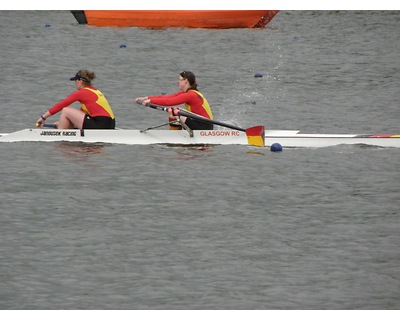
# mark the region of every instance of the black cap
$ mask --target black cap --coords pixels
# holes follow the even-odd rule
[[[83,77],[79,74],[79,71],[74,77],[70,78],[70,81],[80,80],[84,81],[88,83],[90,82],[87,78]]]

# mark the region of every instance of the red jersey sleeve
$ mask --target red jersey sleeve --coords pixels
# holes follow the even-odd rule
[[[57,113],[63,109],[64,108],[72,104],[73,103],[81,100],[82,90],[78,90],[69,95],[68,97],[57,103],[48,110],[51,115],[53,115]]]
[[[97,95],[94,93],[88,90],[82,89],[78,89],[80,90],[75,91],[69,95],[69,96],[57,103],[49,109],[50,114],[53,115],[72,104],[73,103],[78,101],[78,102],[86,104],[90,104],[92,102],[96,102],[97,100]]]
[[[195,100],[197,96],[194,92],[179,92],[174,94],[161,96],[150,96],[149,98],[151,102],[152,103],[161,105],[166,106],[174,106],[187,103],[187,104],[191,104],[194,98]]]

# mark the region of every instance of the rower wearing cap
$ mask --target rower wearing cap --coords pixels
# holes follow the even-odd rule
[[[49,117],[61,111],[60,119],[57,124],[57,129],[68,129],[72,128],[85,129],[115,129],[115,118],[112,110],[107,100],[104,96],[101,91],[92,86],[91,82],[95,77],[95,73],[87,70],[80,70],[69,80],[75,81],[76,91],[63,100],[56,104],[47,111],[38,119],[37,124],[39,127],[43,127],[45,120]],[[79,110],[68,106],[77,101],[81,102],[81,107]]]
[[[184,71],[179,74],[178,85],[180,91],[174,94],[157,96],[141,97],[135,99],[135,102],[142,101],[143,106],[149,103],[165,106],[174,106],[182,104],[185,104],[186,109],[191,112],[212,120],[213,118],[212,112],[209,104],[205,97],[198,91],[196,78],[193,72],[189,71]],[[213,130],[213,123],[208,123],[182,116],[178,119],[193,130]],[[179,118],[170,116],[169,120],[173,121]]]

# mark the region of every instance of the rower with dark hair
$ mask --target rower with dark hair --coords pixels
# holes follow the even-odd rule
[[[151,103],[163,106],[174,106],[184,104],[188,111],[212,120],[213,118],[212,112],[209,104],[205,97],[198,91],[196,78],[193,72],[189,71],[184,71],[179,74],[178,84],[179,92],[170,95],[150,96],[136,98],[135,102],[141,101],[143,105]],[[178,119],[188,127],[193,130],[213,130],[213,123],[209,123],[183,116],[175,117],[171,115],[169,119],[172,122]]]

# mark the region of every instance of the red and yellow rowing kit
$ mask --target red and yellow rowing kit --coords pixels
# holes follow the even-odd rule
[[[114,119],[115,117],[111,108],[107,100],[102,93],[102,92],[91,86],[86,87],[81,89],[74,92],[66,98],[59,102],[49,109],[49,114],[53,115],[60,111],[64,108],[75,102],[79,101],[81,104],[81,110],[92,117],[99,117],[97,116],[108,117]]]

